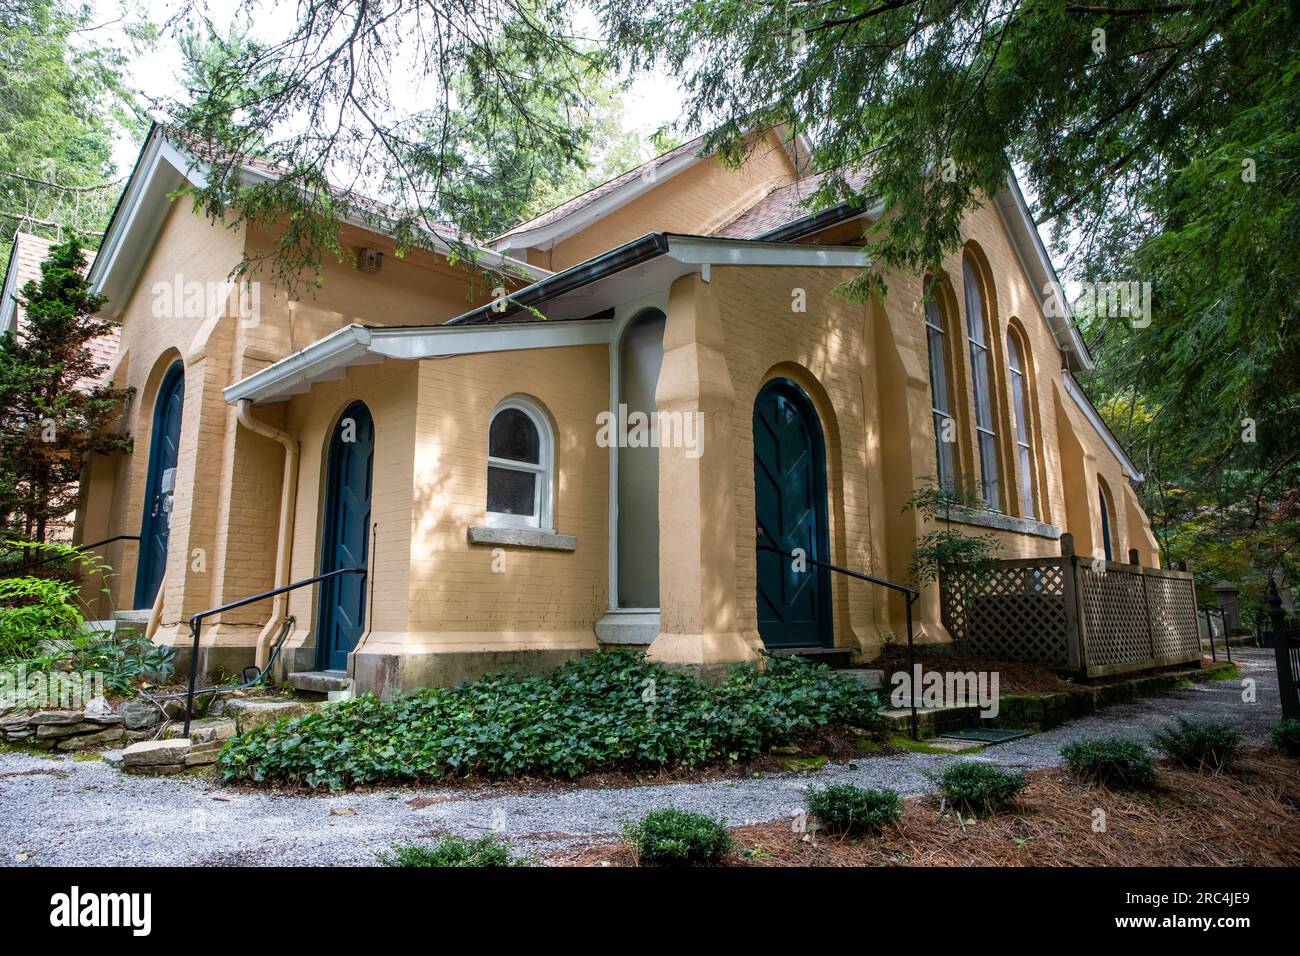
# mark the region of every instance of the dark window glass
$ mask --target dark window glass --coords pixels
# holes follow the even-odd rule
[[[537,474],[489,466],[488,471],[488,495],[487,510],[492,513],[530,516],[535,515],[536,498],[535,493]]]
[[[489,439],[489,456],[497,458],[536,464],[540,462],[540,439],[536,426],[523,411],[513,408],[506,408],[498,413],[492,420]]]

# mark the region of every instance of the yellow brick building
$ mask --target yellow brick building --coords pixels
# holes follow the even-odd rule
[[[274,235],[210,222],[168,197],[203,165],[156,129],[148,139],[90,276],[123,324],[111,379],[136,391],[122,426],[136,437],[132,455],[94,462],[84,479],[79,540],[141,535],[107,549],[118,574],[99,611],[134,610],[188,670],[191,615],[346,565],[366,570],[222,614],[204,623],[199,666],[210,674],[262,663],[283,634],[282,675],[323,675],[374,692],[452,683],[508,665],[541,668],[606,645],[644,645],[657,660],[706,665],[752,658],[766,647],[840,647],[867,658],[902,633],[903,602],[835,575],[793,573],[756,550],[759,536],[836,565],[902,581],[924,521],[901,507],[925,475],[980,480],[990,506],[961,518],[973,533],[996,533],[1008,558],[1058,554],[1060,533],[1073,533],[1078,551],[1156,564],[1157,548],[1133,489],[1139,475],[1073,380],[1091,364],[1014,179],[965,221],[966,246],[931,277],[888,274],[884,304],[853,303],[834,290],[869,261],[858,239],[880,209],[838,208],[811,216],[798,202],[817,187],[802,146],[775,129],[759,136],[748,162],[732,170],[690,143],[494,239],[472,274],[436,236],[433,251],[396,255],[391,239],[359,222],[345,227],[346,261],[328,263],[310,291],[289,290],[254,272],[255,288],[223,285],[241,258],[269,251]],[[932,586],[917,602],[918,640],[948,641]],[[659,426],[655,442],[635,426],[647,420]]]

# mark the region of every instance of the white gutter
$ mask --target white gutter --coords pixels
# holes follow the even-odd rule
[[[1064,370],[1062,377],[1065,389],[1116,458],[1121,464],[1130,480],[1141,483],[1145,477],[1137,470],[1135,465],[1119,443],[1091,403],[1082,392],[1070,371]]]
[[[292,533],[298,474],[299,444],[293,436],[252,417],[250,401],[242,400],[237,403],[237,417],[240,424],[259,435],[280,442],[284,448],[284,462],[273,588],[282,588],[288,584],[292,542]],[[274,633],[282,627],[286,618],[287,594],[281,593],[274,596],[271,615],[256,639],[255,650],[255,664],[260,669],[264,668],[268,657],[268,644]]]

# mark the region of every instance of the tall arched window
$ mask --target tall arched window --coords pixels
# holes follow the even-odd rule
[[[933,424],[935,436],[937,479],[941,487],[952,489],[955,475],[953,449],[956,431],[950,412],[945,340],[945,329],[941,307],[938,300],[939,290],[932,280],[927,286],[927,297],[924,308],[929,361]]]
[[[553,441],[547,418],[533,403],[521,398],[511,398],[504,401],[494,410],[489,427],[488,457],[487,522],[490,526],[535,528],[552,531],[553,465]]]
[[[975,408],[980,468],[980,491],[985,507],[991,510],[1000,510],[998,458],[991,389],[992,371],[985,332],[983,298],[976,272],[968,256],[963,261],[963,281]]]
[[[1029,413],[1029,380],[1027,376],[1027,350],[1023,355],[1018,335],[1013,329],[1007,336],[1007,351],[1010,376],[1011,405],[1018,456],[1018,474],[1020,493],[1021,517],[1035,518],[1034,492],[1035,482],[1031,424]]]
[[[1115,545],[1113,538],[1114,530],[1113,518],[1114,514],[1113,503],[1107,483],[1099,476],[1098,484],[1099,488],[1099,501],[1101,524],[1102,550],[1106,561],[1114,561]]]

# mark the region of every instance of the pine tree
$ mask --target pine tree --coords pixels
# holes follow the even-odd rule
[[[94,382],[108,367],[96,362],[88,344],[111,331],[115,323],[96,315],[106,299],[91,292],[85,277],[86,260],[80,241],[74,236],[52,247],[41,269],[41,280],[27,282],[16,298],[25,315],[20,328],[0,335],[0,520],[9,536],[44,543],[52,527],[65,519],[76,509],[80,474],[92,455],[130,450],[131,436],[112,429],[130,392]]]

